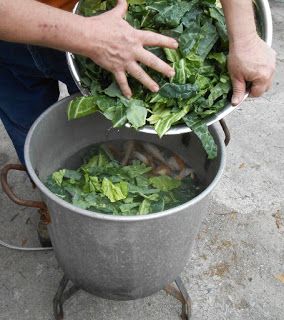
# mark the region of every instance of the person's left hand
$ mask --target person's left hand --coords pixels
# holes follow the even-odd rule
[[[230,43],[230,48],[228,60],[228,68],[232,82],[233,88],[232,104],[235,105],[239,104],[243,100],[246,90],[246,84],[247,82],[251,83],[250,92],[250,96],[255,97],[259,97],[271,88],[274,72],[275,72],[276,56],[276,52],[271,48],[256,34],[251,39],[242,39],[238,42]]]

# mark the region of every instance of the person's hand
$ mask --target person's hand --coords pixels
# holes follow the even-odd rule
[[[146,46],[158,46],[176,49],[178,46],[177,40],[148,31],[144,31],[138,30],[129,25],[123,18],[127,11],[127,4],[126,0],[118,0],[116,7],[109,11],[97,16],[86,19],[87,23],[83,28],[89,30],[89,48],[85,54],[103,68],[113,73],[118,84],[122,92],[126,97],[130,97],[132,94],[128,83],[126,73],[139,80],[145,86],[153,92],[157,92],[159,88],[158,84],[147,74],[139,64],[139,62],[169,77],[174,76],[174,69],[166,63],[150,52],[143,48]]]
[[[230,44],[230,48],[228,60],[228,67],[233,86],[232,104],[235,105],[239,104],[243,100],[246,90],[246,82],[251,83],[250,92],[250,96],[254,97],[258,97],[271,88],[275,68],[276,60],[276,52],[271,48],[261,39],[256,35],[249,41],[244,41],[240,40],[240,42]]]

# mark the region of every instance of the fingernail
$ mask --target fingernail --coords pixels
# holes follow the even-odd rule
[[[158,92],[159,90],[159,86],[158,85],[154,85],[152,88],[153,93],[154,92]]]
[[[127,99],[131,99],[132,95],[132,94],[133,93],[129,92],[125,95]]]
[[[169,77],[173,77],[175,75],[175,71],[173,70],[172,69],[169,73]]]
[[[173,46],[174,48],[178,48],[179,45],[177,41],[173,41]]]
[[[234,105],[238,105],[239,103],[239,98],[235,97],[232,97],[232,104]]]

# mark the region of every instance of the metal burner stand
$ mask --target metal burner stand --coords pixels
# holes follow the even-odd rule
[[[73,285],[68,289],[66,289],[69,281],[72,282],[64,275],[60,283],[57,291],[54,297],[53,302],[53,308],[54,316],[56,320],[63,320],[64,318],[63,304],[72,296],[81,289],[75,285]],[[180,277],[175,280],[175,285],[170,284],[163,289],[169,294],[178,300],[182,303],[182,307],[181,320],[189,320],[191,317],[191,299]]]

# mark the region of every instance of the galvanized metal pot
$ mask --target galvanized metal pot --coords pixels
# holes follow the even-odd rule
[[[218,158],[208,161],[199,140],[191,133],[161,138],[127,128],[111,129],[111,123],[99,114],[73,121],[68,121],[66,115],[67,105],[74,95],[58,102],[41,115],[32,127],[28,135],[25,147],[25,157],[28,173],[41,192],[42,198],[48,209],[50,220],[46,219],[57,259],[65,274],[74,284],[91,293],[108,299],[128,300],[148,296],[158,291],[176,279],[185,266],[190,256],[191,249],[203,218],[207,211],[209,193],[213,190],[220,178],[225,164],[224,142],[213,126],[211,130],[218,146]],[[60,199],[48,190],[43,182],[50,173],[62,167],[72,168],[79,165],[85,149],[95,143],[111,140],[130,138],[149,141],[172,149],[188,159],[202,181],[208,188],[192,200],[178,207],[158,213],[141,216],[121,217],[92,212],[78,208]],[[41,211],[46,208],[41,205]]]

